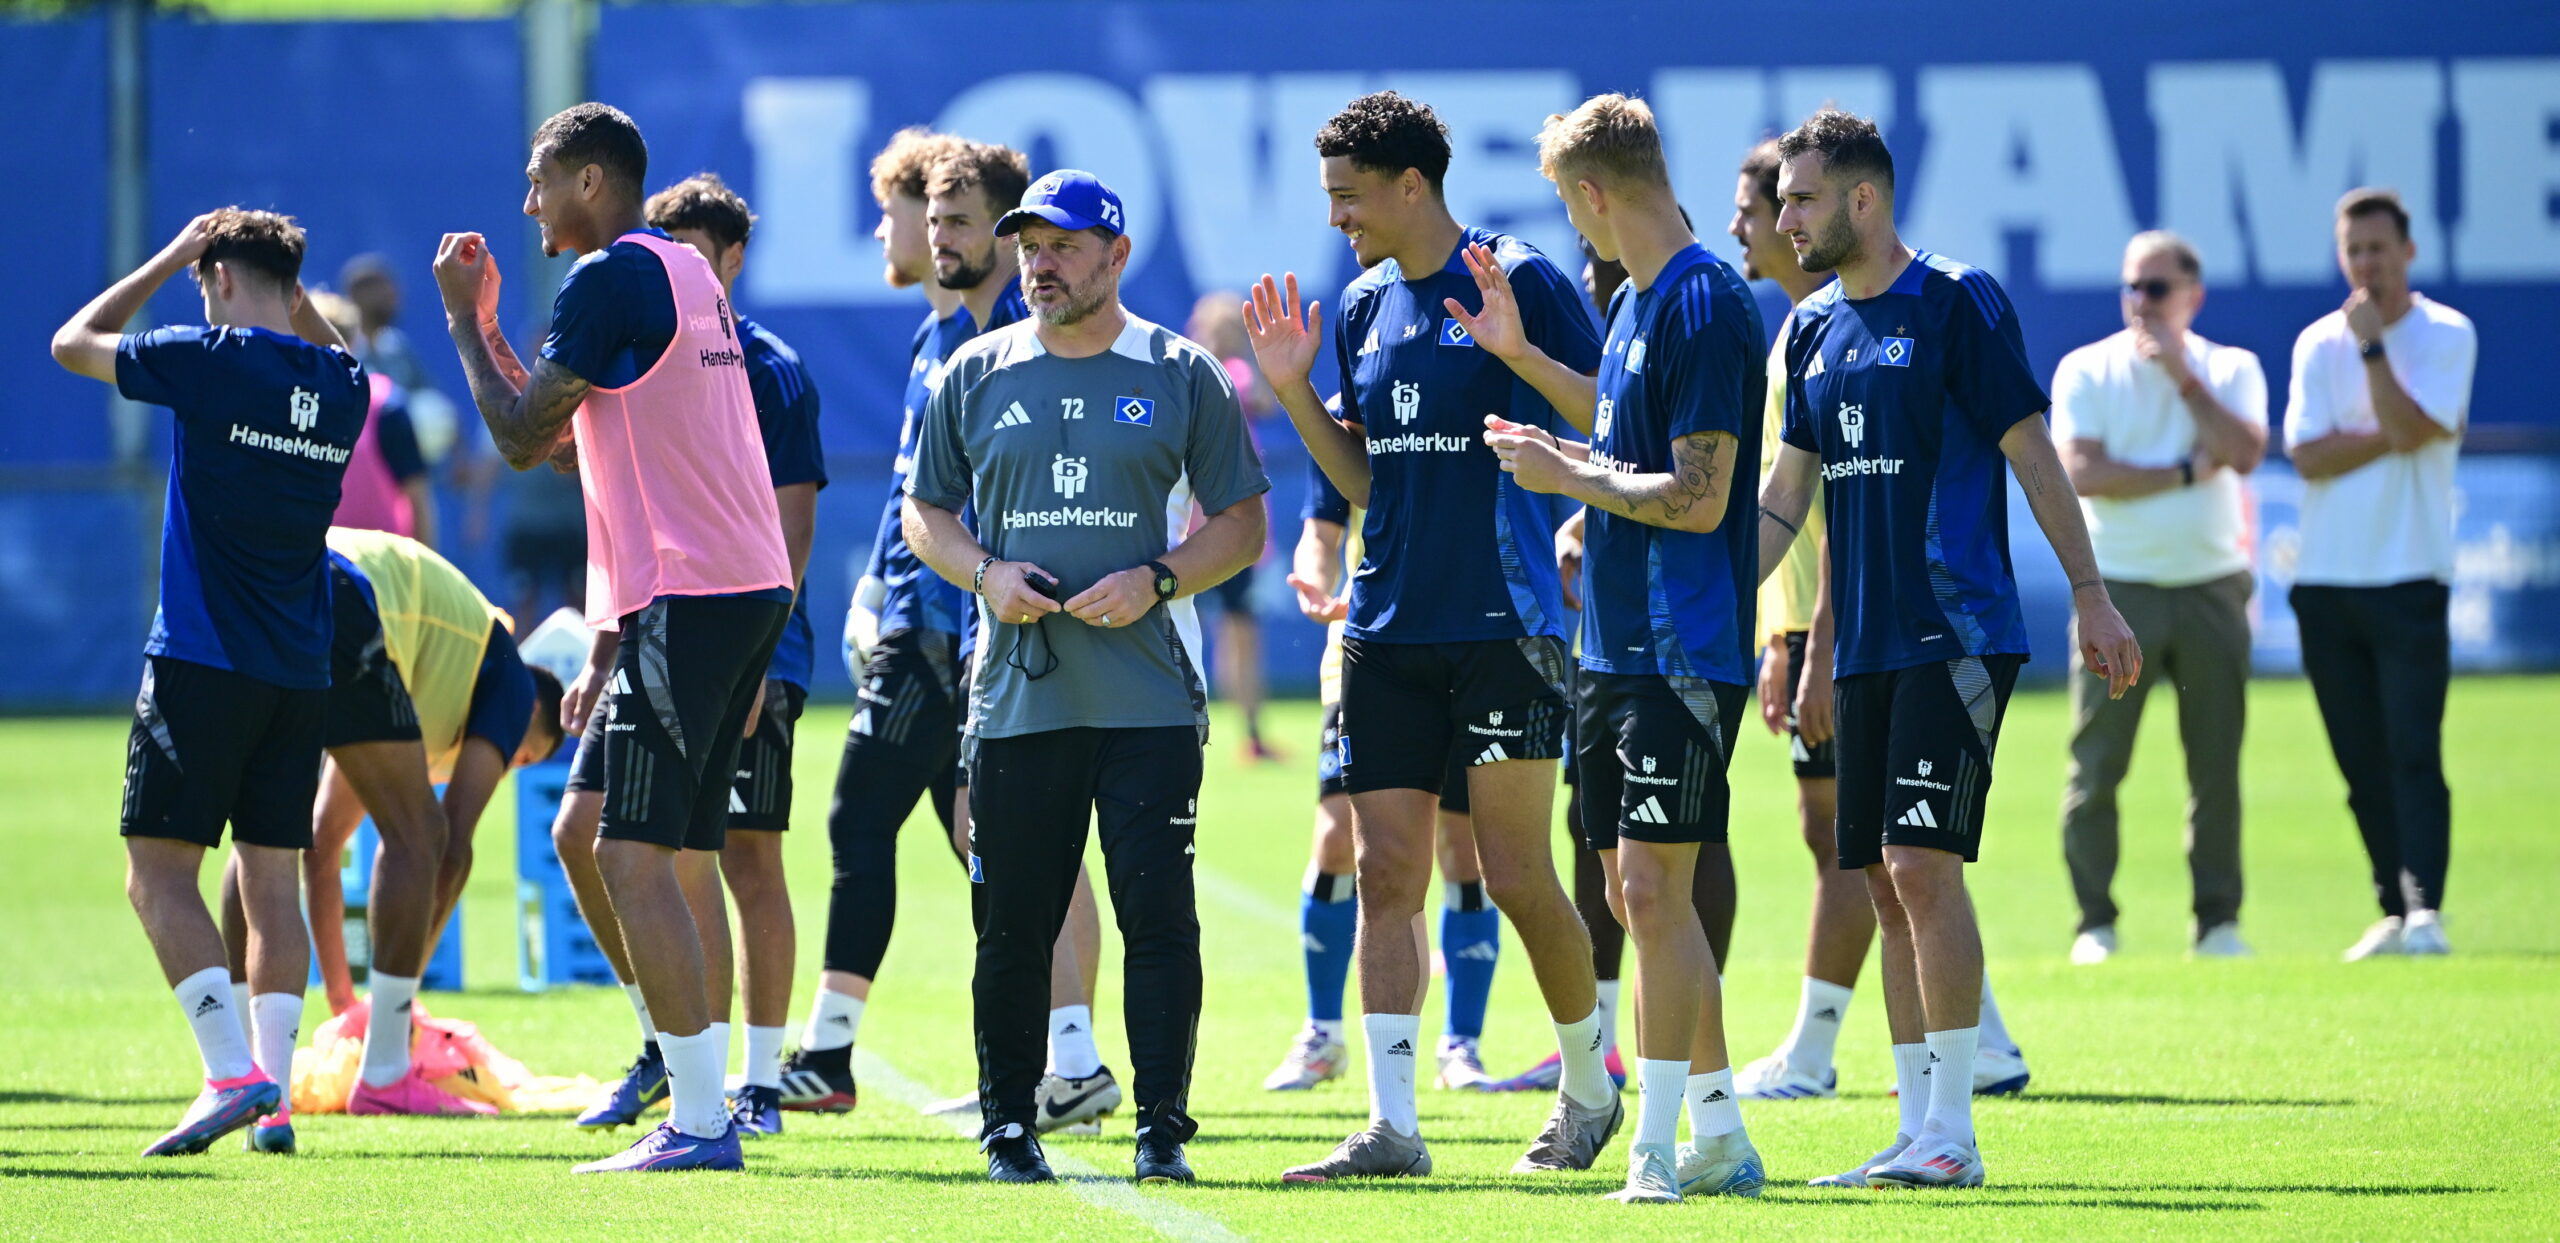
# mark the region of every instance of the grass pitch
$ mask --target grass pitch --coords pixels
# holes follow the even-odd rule
[[[2058,694],[2022,694],[2007,725],[1984,862],[1971,874],[1998,994],[2036,1075],[2028,1095],[1979,1110],[1992,1185],[1982,1191],[1910,1196],[1806,1190],[1803,1179],[1854,1164],[1891,1132],[1890,1069],[1874,983],[1863,985],[1840,1046],[1843,1099],[1746,1108],[1773,1180],[1766,1198],[1638,1212],[1597,1199],[1622,1177],[1623,1136],[1591,1173],[1531,1181],[1503,1172],[1544,1118],[1545,1098],[1424,1092],[1423,1117],[1440,1175],[1394,1186],[1282,1188],[1278,1171],[1319,1155],[1366,1119],[1359,1074],[1305,1095],[1257,1090],[1303,1013],[1294,907],[1309,826],[1313,705],[1279,704],[1269,722],[1290,763],[1245,769],[1230,745],[1211,749],[1199,852],[1208,990],[1193,1105],[1198,1187],[1127,1189],[1128,1122],[1050,1148],[1099,1174],[1046,1189],[989,1188],[973,1146],[900,1101],[959,1092],[972,1081],[965,894],[928,813],[908,828],[899,932],[864,1024],[864,1105],[851,1117],[790,1116],[786,1135],[752,1145],[747,1174],[573,1179],[566,1170],[631,1138],[582,1135],[556,1117],[474,1120],[300,1119],[303,1156],[251,1157],[229,1141],[202,1157],[145,1163],[133,1155],[181,1111],[199,1073],[187,1037],[121,895],[115,824],[124,722],[104,719],[0,722],[0,1117],[0,1222],[21,1237],[505,1237],[1376,1238],[1911,1237],[2560,1237],[2559,929],[2549,891],[2560,870],[2550,739],[2560,679],[2459,680],[2446,733],[2457,821],[2448,960],[2339,965],[2335,957],[2374,916],[2342,789],[2302,682],[2257,687],[2246,767],[2249,962],[2200,964],[2184,960],[2183,794],[2171,711],[2154,707],[2125,796],[2124,955],[2101,969],[2066,964],[2072,914],[2054,827],[2067,716]],[[1739,1061],[1773,1048],[1793,1014],[1809,884],[1780,743],[1754,730],[1736,763],[1735,847],[1744,903],[1727,990],[1728,1028]],[[625,1002],[612,990],[515,993],[510,797],[481,829],[480,865],[466,907],[470,992],[430,998],[435,1011],[470,1019],[536,1070],[613,1074],[635,1043]],[[820,710],[802,724],[794,868],[804,976],[813,978],[828,862],[823,820],[844,715]],[[1507,933],[1485,1052],[1497,1075],[1520,1069],[1553,1046],[1523,959]],[[1099,1003],[1105,1059],[1125,1069],[1113,969]]]

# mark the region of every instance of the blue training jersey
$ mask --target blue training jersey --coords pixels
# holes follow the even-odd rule
[[[2005,459],[1998,442],[2009,429],[2050,404],[2027,361],[2016,313],[1988,272],[1921,250],[1885,292],[1865,300],[1849,300],[1835,281],[1797,307],[1786,353],[1788,388],[1782,435],[1787,444],[1819,455],[1831,556],[1831,593],[1838,621],[1835,667],[1838,676],[1885,671],[1964,656],[2029,652],[2007,542]]]
[[[639,243],[618,240],[579,259],[565,277],[555,297],[552,318],[539,354],[598,388],[620,389],[637,382],[655,366],[677,334],[677,313],[671,282],[658,255]],[[666,239],[664,231],[646,229],[651,235]]]
[[[760,324],[740,318],[738,330],[768,466],[774,488],[813,483],[822,491],[828,482],[819,427],[820,400],[796,352]],[[767,677],[808,691],[814,671],[814,636],[806,605],[805,584],[798,584],[793,607],[768,668]]]
[[[1390,259],[1352,281],[1343,293],[1332,339],[1341,374],[1342,417],[1366,436],[1372,484],[1346,634],[1368,641],[1438,643],[1544,635],[1564,639],[1568,620],[1552,551],[1553,515],[1546,501],[1514,483],[1483,438],[1487,413],[1543,428],[1558,424],[1552,406],[1503,362],[1478,346],[1442,303],[1453,298],[1471,313],[1481,309],[1481,295],[1455,248],[1437,271],[1411,279]],[[1566,367],[1588,374],[1599,362],[1599,339],[1579,286],[1527,242],[1471,227],[1458,245],[1487,245],[1511,281],[1529,340]]]
[[[929,311],[915,333],[898,447],[884,511],[865,573],[882,581],[886,593],[879,608],[879,633],[884,636],[913,628],[968,638],[973,635],[976,610],[966,604],[967,591],[941,578],[912,552],[904,538],[901,508],[907,477],[913,465],[920,418],[946,361],[974,336],[1026,319],[1028,310],[1018,282],[1009,282],[981,326],[963,305],[945,317]]]
[[[1734,269],[1694,243],[1673,256],[1645,290],[1622,284],[1612,299],[1599,373],[1591,461],[1614,471],[1635,474],[1671,474],[1673,442],[1704,433],[1724,433],[1737,439],[1722,518],[1711,532],[1675,531],[1589,507],[1581,588],[1584,603],[1581,662],[1604,673],[1670,675],[1746,686],[1751,682],[1757,577],[1757,501],[1752,472],[1759,459],[1766,392],[1766,339],[1755,299]]]
[[[169,408],[177,416],[162,535],[160,598],[146,652],[232,671],[278,687],[326,689],[333,627],[324,542],[371,396],[362,366],[346,352],[259,328],[181,326],[123,336],[116,357],[117,388],[128,399]]]

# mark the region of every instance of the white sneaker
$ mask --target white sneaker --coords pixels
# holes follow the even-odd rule
[[[1736,1074],[1735,1089],[1740,1098],[1763,1100],[1823,1099],[1836,1097],[1837,1069],[1826,1068],[1819,1077],[1793,1065],[1783,1053],[1774,1053],[1748,1065]]]
[[[2451,954],[2451,949],[2443,928],[2440,912],[2432,910],[2412,911],[2405,920],[2403,932],[2403,951],[2411,955],[2441,956]]]
[[[2395,916],[2386,916],[2370,926],[2358,942],[2344,952],[2343,961],[2355,962],[2379,955],[2405,955],[2408,951],[2405,939],[2402,918]]]
[[[1973,1094],[1979,1096],[2007,1096],[2021,1094],[2029,1084],[2031,1076],[2021,1051],[2015,1048],[1996,1048],[1982,1044],[1977,1050],[1973,1068]]]
[[[1343,1075],[1347,1059],[1347,1049],[1343,1041],[1310,1023],[1302,1031],[1281,1064],[1266,1077],[1262,1086],[1266,1091],[1287,1091],[1306,1090]]]
[[[2115,929],[2110,925],[2093,928],[2078,934],[2070,948],[2070,961],[2075,965],[2094,965],[2106,962],[2117,953],[2117,941]]]
[[[1442,1089],[1481,1091],[1489,1090],[1494,1081],[1485,1068],[1475,1039],[1462,1036],[1443,1036],[1437,1050],[1438,1073],[1437,1082]]]
[[[1607,1194],[1605,1198],[1625,1204],[1678,1204],[1683,1196],[1674,1180],[1671,1153],[1665,1145],[1635,1145],[1630,1151],[1630,1166],[1626,1184],[1621,1190]]]
[[[1937,1133],[1926,1133],[1894,1159],[1867,1170],[1867,1186],[1887,1189],[1972,1188],[1984,1185],[1985,1165],[1977,1148]]]
[[[1738,1130],[1708,1139],[1703,1146],[1695,1143],[1680,1145],[1676,1167],[1678,1186],[1683,1196],[1734,1195],[1749,1198],[1758,1198],[1765,1184],[1765,1171],[1761,1158],[1743,1130]]]
[[[1869,1186],[1868,1176],[1872,1170],[1898,1158],[1912,1143],[1910,1137],[1898,1133],[1889,1146],[1868,1158],[1856,1167],[1840,1174],[1819,1177],[1809,1181],[1807,1186],[1830,1188],[1865,1188]]]
[[[1102,1066],[1092,1075],[1071,1079],[1052,1073],[1043,1076],[1035,1095],[1036,1129],[1042,1135],[1064,1130],[1071,1134],[1099,1134],[1099,1120],[1112,1113],[1122,1102],[1123,1094],[1110,1067]],[[1091,1124],[1095,1130],[1085,1132],[1074,1128]]]
[[[2190,958],[2246,958],[2254,956],[2253,950],[2240,938],[2237,921],[2226,921],[2205,929],[2190,948]]]

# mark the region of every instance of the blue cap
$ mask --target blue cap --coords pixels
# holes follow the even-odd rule
[[[1100,229],[1117,236],[1126,233],[1125,216],[1120,198],[1094,175],[1080,170],[1060,169],[1044,175],[1029,186],[1019,207],[1001,217],[994,228],[996,236],[1011,236],[1034,218],[1068,230]]]

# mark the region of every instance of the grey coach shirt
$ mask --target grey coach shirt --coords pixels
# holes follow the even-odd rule
[[[1205,348],[1134,315],[1108,352],[1076,360],[1048,354],[1031,319],[979,336],[950,358],[924,410],[908,492],[918,502],[953,511],[974,498],[978,539],[994,556],[1033,563],[1057,576],[1059,600],[1070,599],[1104,577],[1163,556],[1173,540],[1174,500],[1186,490],[1211,514],[1264,493],[1270,488],[1225,369]],[[978,738],[998,738],[1076,727],[1130,728],[1206,724],[1204,687],[1171,615],[1189,600],[1154,608],[1137,624],[1100,630],[1059,612],[1033,627],[980,614],[968,732]],[[1015,662],[1041,671],[1054,651],[1056,668],[1034,682]]]

